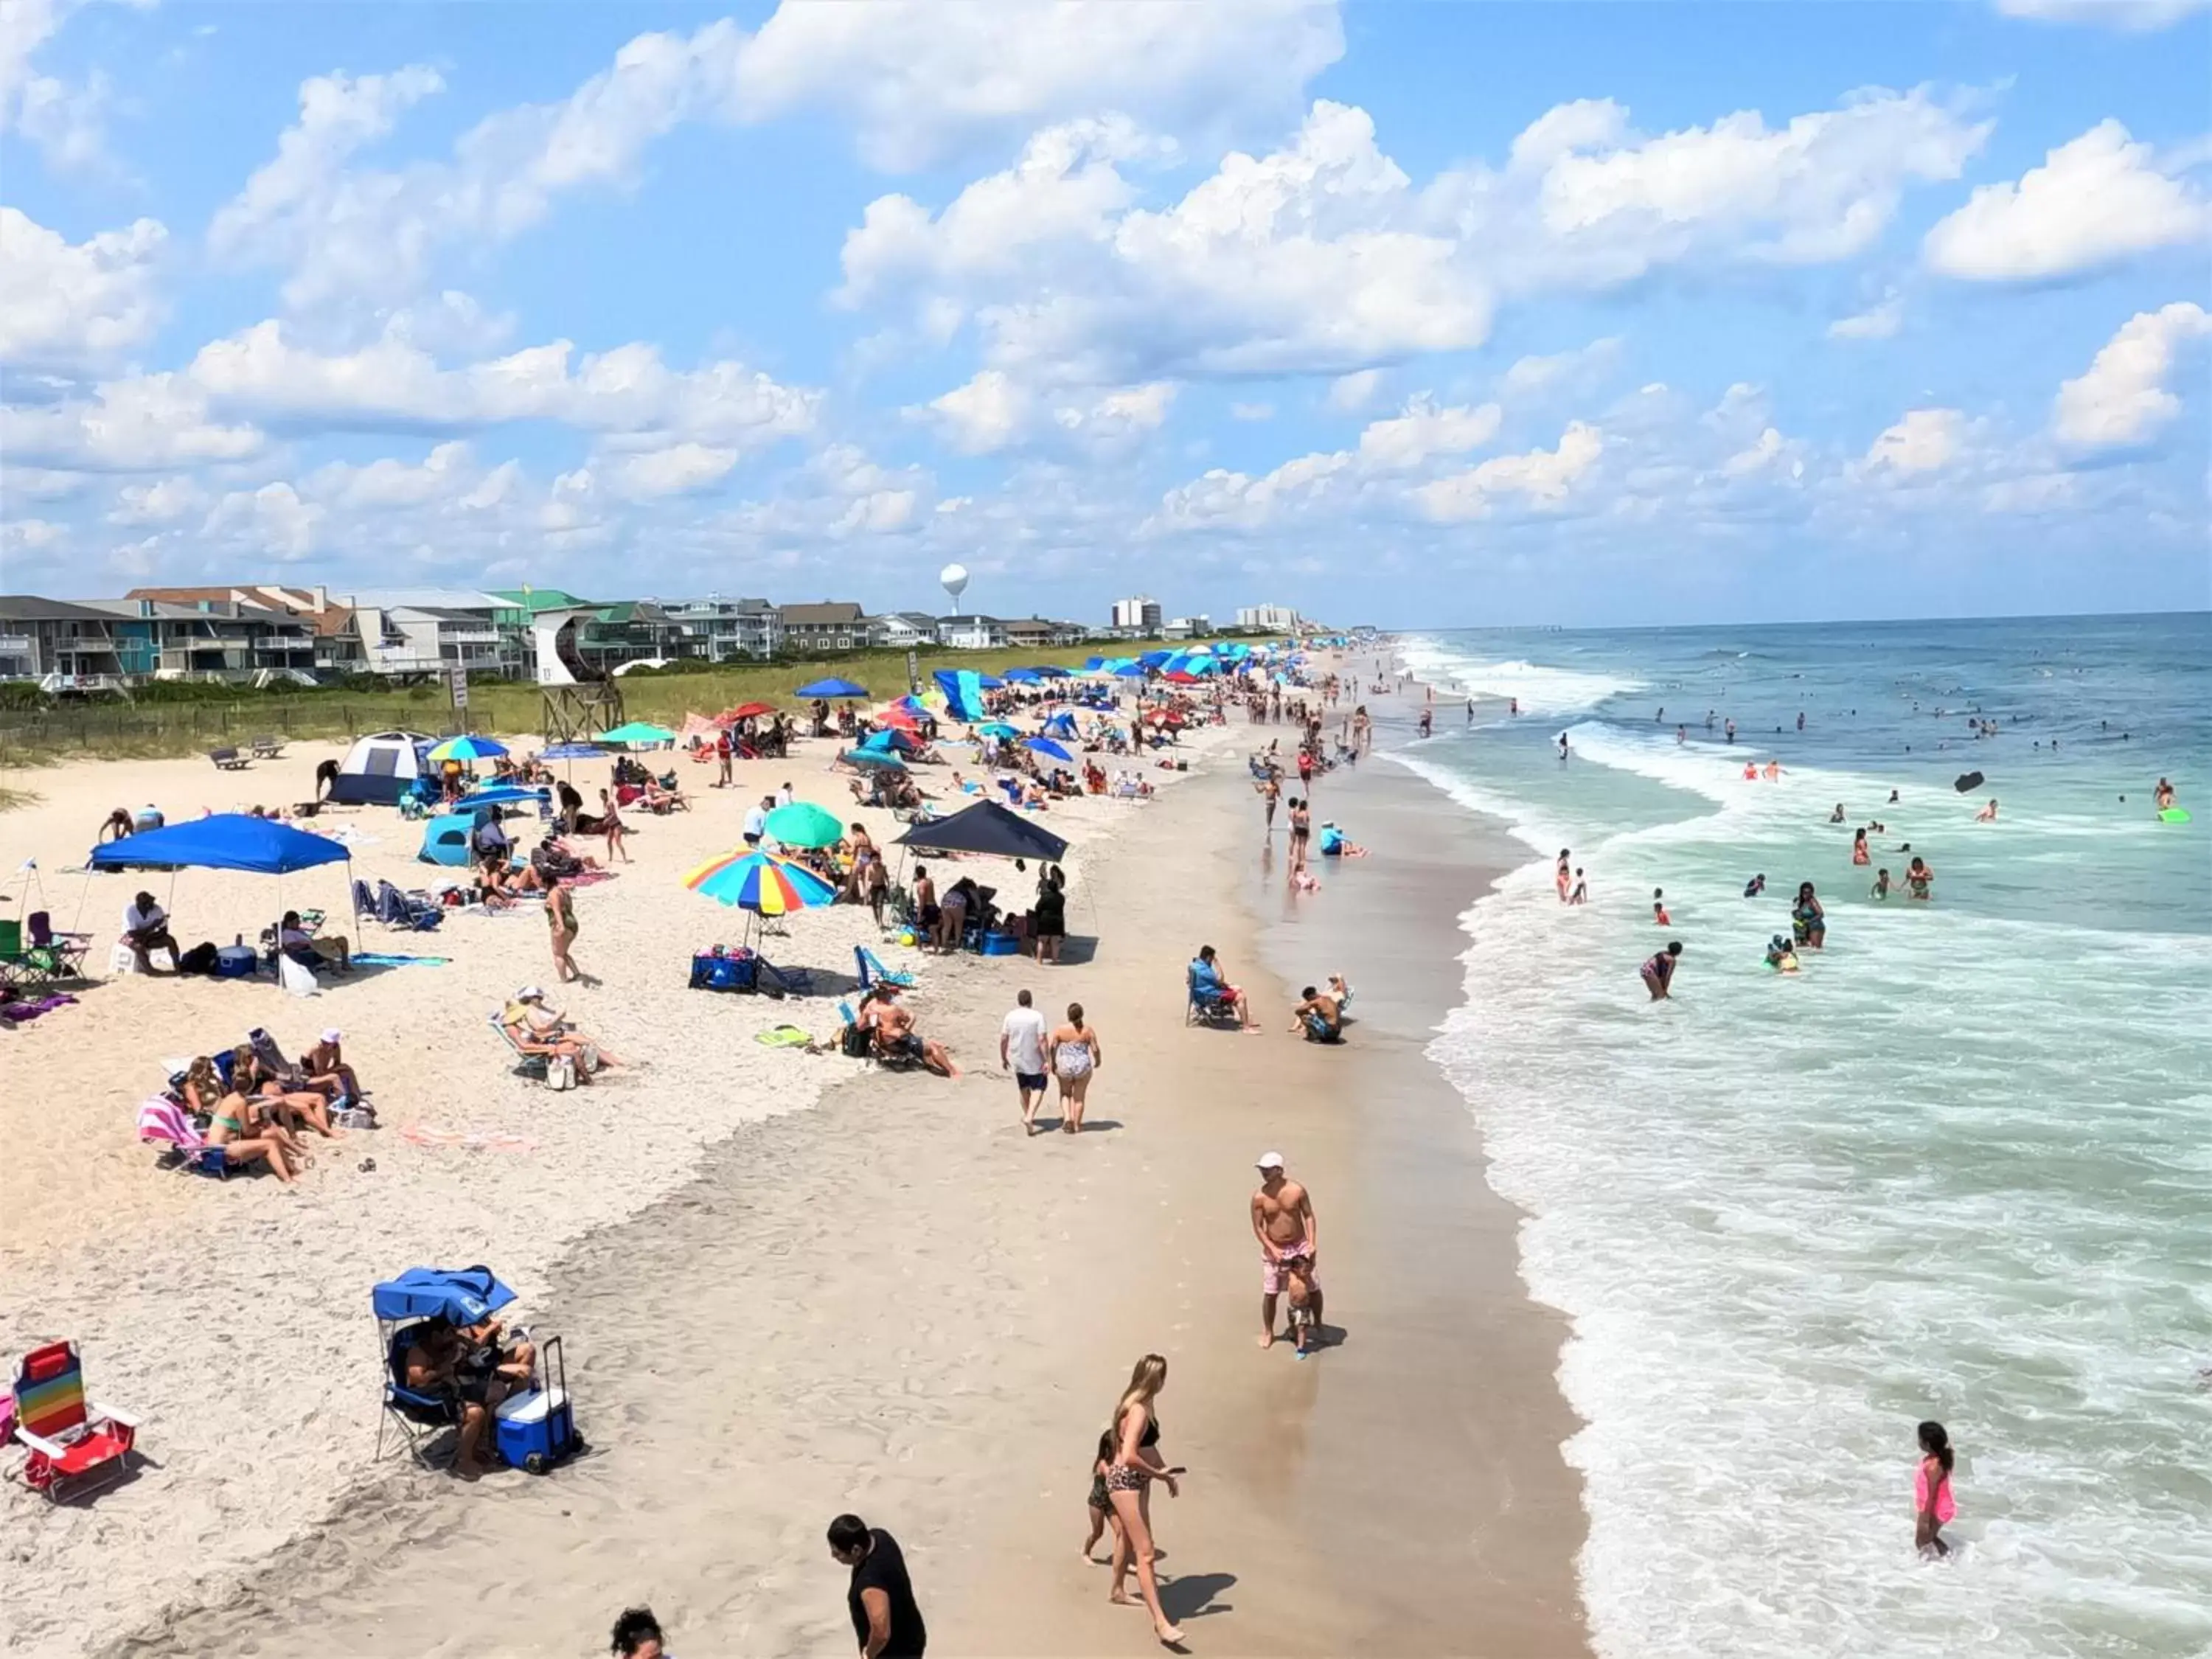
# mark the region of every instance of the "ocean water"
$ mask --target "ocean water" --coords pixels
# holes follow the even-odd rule
[[[2212,1653],[2212,617],[1589,632],[1483,631],[1411,638],[1401,654],[1425,679],[1521,706],[1442,704],[1435,738],[1392,732],[1384,745],[1464,805],[1504,818],[1532,858],[1468,912],[1467,996],[1431,1048],[1481,1121],[1498,1188],[1528,1210],[1522,1266],[1534,1294],[1573,1316],[1561,1382],[1588,1424],[1567,1450],[1586,1477],[1591,1526],[1581,1575],[1602,1655],[2173,1656]],[[1958,1449],[1954,1559],[1923,1563],[1911,1548],[1915,1422],[1944,1420]],[[1799,880],[1813,880],[1828,913],[1827,946],[1791,979],[1762,964]],[[1852,829],[1879,818],[1873,863],[1901,873],[1907,842],[1936,871],[1933,902],[1877,901],[1849,856]],[[1649,1003],[1637,967],[1669,938],[1685,944],[1672,1005]],[[1559,848],[1588,873],[1589,904],[1563,907],[1551,881]],[[2157,822],[2151,792],[2166,775],[2195,821]],[[1779,757],[1781,780],[1745,781],[1742,763]],[[1672,927],[1654,924],[1652,890],[1663,888]],[[2000,727],[1975,738],[1968,710]]]

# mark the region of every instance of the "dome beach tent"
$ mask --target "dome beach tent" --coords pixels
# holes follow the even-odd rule
[[[329,800],[345,804],[396,805],[420,778],[434,776],[438,769],[428,752],[434,740],[427,735],[401,730],[362,736],[351,747],[330,791]]]

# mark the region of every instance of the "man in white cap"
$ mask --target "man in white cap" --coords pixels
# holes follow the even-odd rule
[[[1278,1298],[1284,1290],[1287,1262],[1300,1261],[1310,1286],[1310,1304],[1316,1332],[1322,1330],[1322,1291],[1317,1279],[1318,1226],[1307,1188],[1286,1176],[1283,1155],[1270,1150],[1256,1160],[1261,1183],[1251,1200],[1251,1226],[1262,1250],[1262,1332],[1257,1341],[1263,1349],[1273,1345]]]

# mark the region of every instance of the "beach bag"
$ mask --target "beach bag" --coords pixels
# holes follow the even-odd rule
[[[177,971],[182,974],[208,975],[216,973],[219,959],[219,948],[210,941],[204,941],[180,954],[178,959]]]
[[[870,1052],[871,1045],[869,1031],[857,1024],[849,1024],[842,1029],[840,1038],[840,1051],[848,1057],[866,1058]]]
[[[597,1073],[601,1067],[600,1054],[594,1044],[587,1043],[581,1046],[580,1052],[576,1060],[576,1067],[582,1076],[588,1078]]]
[[[578,1086],[574,1060],[569,1055],[554,1055],[548,1058],[546,1066],[546,1082],[548,1087],[556,1091],[567,1091]]]

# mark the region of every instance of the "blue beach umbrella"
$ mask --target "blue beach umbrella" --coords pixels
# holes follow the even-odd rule
[[[1048,679],[1061,679],[1073,677],[1075,672],[1060,665],[1043,665],[1032,671],[1039,677]]]
[[[1024,746],[1030,750],[1045,755],[1055,759],[1073,763],[1073,757],[1065,747],[1048,738],[1036,737],[1029,739]]]
[[[1143,679],[1148,671],[1141,662],[1132,662],[1111,671],[1114,678]]]
[[[1042,680],[1043,677],[1037,669],[1027,667],[1017,667],[1007,670],[1003,678],[1009,683],[1032,684]]]
[[[865,698],[870,695],[866,688],[845,678],[832,677],[798,687],[795,695],[809,698]]]
[[[1020,735],[1016,728],[1002,721],[991,721],[980,726],[975,728],[976,735],[996,739],[1012,738]]]
[[[884,751],[864,749],[855,749],[846,752],[839,757],[841,761],[863,769],[888,770],[905,770],[904,763],[896,756]]]

